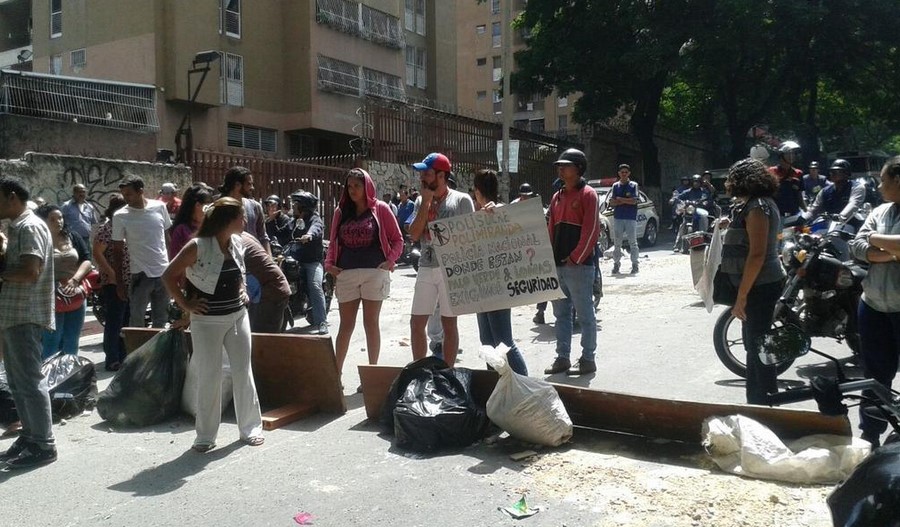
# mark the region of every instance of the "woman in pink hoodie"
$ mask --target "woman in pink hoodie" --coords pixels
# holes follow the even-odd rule
[[[330,243],[325,262],[325,271],[335,276],[335,295],[339,304],[340,325],[336,340],[336,358],[339,375],[342,370],[356,322],[360,301],[363,307],[363,325],[365,329],[369,364],[377,364],[380,351],[380,331],[379,320],[382,303],[390,294],[390,274],[403,248],[403,238],[396,219],[388,204],[377,200],[374,182],[364,169],[354,168],[347,173],[343,194],[335,211],[330,231]]]

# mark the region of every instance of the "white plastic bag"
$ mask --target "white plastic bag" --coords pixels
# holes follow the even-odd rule
[[[703,445],[714,461],[722,470],[743,476],[797,483],[836,483],[849,476],[855,467],[869,454],[871,444],[860,439],[842,436],[822,434],[803,437],[786,445],[769,428],[754,420],[742,415],[734,415],[725,417],[710,417],[705,420],[703,426]]]
[[[482,345],[481,354],[485,361],[499,373],[500,377],[486,405],[487,416],[493,423],[508,432],[511,436],[526,442],[550,446],[557,446],[571,439],[573,428],[572,423],[555,389],[547,382],[517,374],[510,369],[505,359],[508,348],[500,344],[497,349]]]
[[[711,240],[706,250],[703,269],[703,273],[695,285],[695,290],[699,293],[708,313],[712,312],[714,303],[713,300],[713,282],[717,271],[721,263],[724,231],[720,229],[719,222],[716,220]]]
[[[182,410],[186,413],[192,416],[196,416],[197,402],[197,393],[199,382],[199,371],[197,366],[197,362],[192,360],[193,354],[188,363],[182,394]],[[226,410],[231,403],[233,396],[233,384],[231,372],[227,354],[223,353],[222,390],[222,413]]]

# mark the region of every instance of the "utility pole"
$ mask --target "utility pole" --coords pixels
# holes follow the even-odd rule
[[[507,200],[510,195],[511,176],[509,172],[510,160],[510,129],[512,125],[513,101],[510,86],[510,80],[513,69],[513,62],[511,50],[512,42],[511,13],[513,0],[503,0],[501,30],[503,86],[503,94],[501,106],[502,114],[502,159],[499,195]]]

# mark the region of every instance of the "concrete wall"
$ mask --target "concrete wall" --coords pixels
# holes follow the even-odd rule
[[[63,121],[58,121],[13,115],[0,115],[0,159],[9,158],[18,158],[28,152],[43,152],[74,155],[133,159],[140,160],[154,160],[156,155],[156,133],[135,132]]]
[[[374,180],[379,199],[383,193],[398,191],[402,183],[411,189],[417,189],[421,186],[416,172],[409,166],[375,161],[366,161],[366,169]],[[453,173],[458,185],[457,190],[467,192],[469,188],[473,187],[473,181],[474,175],[469,173]]]
[[[179,189],[185,189],[192,181],[191,170],[181,165],[168,165],[145,162],[36,153],[28,153],[20,160],[8,160],[0,159],[0,176],[15,176],[21,178],[29,189],[33,197],[42,197],[49,203],[59,204],[71,198],[72,187],[77,183],[83,183],[87,188],[87,199],[98,206],[103,210],[108,204],[109,195],[118,191],[118,185],[126,175],[137,175],[143,178],[145,183],[145,197],[155,198],[163,182],[175,182]]]

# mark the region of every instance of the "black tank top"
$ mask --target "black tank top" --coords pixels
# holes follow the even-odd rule
[[[226,259],[218,278],[215,291],[212,295],[206,293],[200,290],[188,280],[186,289],[189,298],[205,298],[207,302],[207,310],[206,315],[226,315],[241,310],[244,306],[240,297],[242,275],[234,259]]]

